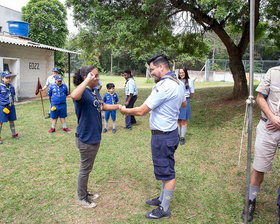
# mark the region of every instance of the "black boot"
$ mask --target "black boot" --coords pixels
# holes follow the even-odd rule
[[[251,222],[253,220],[254,210],[255,212],[256,199],[252,200],[254,201],[249,200],[248,213],[248,222]],[[244,221],[245,217],[245,209],[244,207],[242,214],[242,216],[241,216]]]

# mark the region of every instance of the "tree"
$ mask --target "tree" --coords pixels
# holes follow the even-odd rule
[[[190,36],[195,33],[211,31],[215,33],[225,46],[230,60],[230,68],[234,78],[233,98],[240,98],[248,95],[247,82],[244,67],[242,63],[242,58],[248,46],[249,40],[250,8],[250,0],[242,0],[238,1],[226,0],[202,0],[200,1],[192,0],[109,0],[89,1],[67,0],[68,5],[73,6],[75,19],[86,26],[94,27],[100,41],[105,41],[129,47],[133,45],[140,49],[147,47],[152,50],[160,42],[177,44],[186,47],[193,42],[188,41]],[[258,26],[259,22],[269,18],[265,10],[268,5],[272,13],[278,11],[278,0],[262,0],[262,4],[263,8],[260,8],[260,0],[255,0],[255,20],[256,34],[258,34],[260,28],[264,30],[265,26]],[[183,29],[181,33],[176,35],[173,32],[175,23],[179,21]],[[150,43],[143,47],[143,39]],[[279,29],[274,29],[274,32],[279,33]]]
[[[68,32],[66,21],[67,15],[65,7],[57,0],[30,0],[27,5],[22,8],[22,19],[30,24],[29,29],[30,37],[33,41],[48,45],[54,46],[60,48],[64,47],[64,46]],[[63,68],[63,54],[59,52],[55,52],[55,64],[59,67]]]

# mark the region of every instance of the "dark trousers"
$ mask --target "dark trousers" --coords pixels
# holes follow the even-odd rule
[[[94,144],[86,144],[80,141],[78,137],[76,137],[76,145],[78,148],[80,152],[80,168],[78,176],[77,187],[78,198],[81,200],[85,199],[87,197],[88,191],[87,192],[88,181],[89,175],[92,169],[94,162],[96,156],[100,145],[100,143]]]
[[[134,116],[132,115],[126,115],[125,120],[126,129],[127,128],[131,128],[131,124],[135,124],[136,122],[136,120]],[[125,107],[127,108],[133,108],[134,104],[135,103],[137,99],[137,95],[133,96],[132,97],[128,105],[128,106]],[[126,97],[126,103],[127,101],[129,96]]]

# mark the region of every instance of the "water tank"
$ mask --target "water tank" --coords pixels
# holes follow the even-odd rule
[[[27,22],[17,21],[8,21],[9,34],[10,33],[14,35],[19,36],[28,37],[29,31],[29,24]]]

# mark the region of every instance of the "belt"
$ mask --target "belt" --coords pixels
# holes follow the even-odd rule
[[[172,131],[165,132],[158,130],[151,130],[152,135],[156,135],[167,134],[171,133]]]
[[[190,97],[186,97],[186,99],[190,99]]]
[[[77,133],[75,133],[75,137],[77,137],[78,139],[79,135],[78,133]]]
[[[261,117],[261,121],[262,119],[265,123],[266,122],[269,120],[267,118]]]

